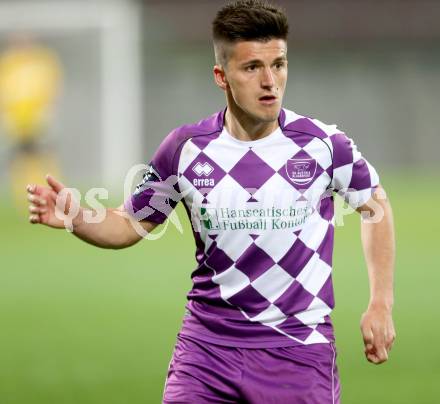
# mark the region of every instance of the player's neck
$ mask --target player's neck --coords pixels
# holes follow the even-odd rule
[[[245,114],[235,112],[228,106],[225,116],[225,125],[226,129],[231,135],[239,140],[246,141],[251,141],[263,138],[274,132],[279,127],[278,120],[271,122],[263,122],[255,120]]]

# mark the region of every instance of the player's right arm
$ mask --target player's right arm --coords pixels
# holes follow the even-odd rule
[[[90,223],[88,214],[85,221],[83,213],[87,213],[74,198],[71,192],[62,191],[66,187],[50,175],[46,177],[48,186],[28,185],[28,198],[31,203],[29,209],[31,214],[29,218],[29,222],[42,224],[55,228],[64,228],[66,223],[77,237],[91,244],[104,248],[118,249],[133,245],[153,230],[157,225],[165,222],[181,198],[177,181],[177,167],[175,163],[178,148],[188,136],[187,131],[177,128],[167,135],[156,150],[145,171],[142,179],[130,197],[125,200],[123,205],[115,209],[106,209],[105,218],[98,223]],[[64,204],[56,203],[61,191],[62,201],[67,197]]]
[[[78,202],[70,193],[65,205],[66,205],[64,214],[67,215],[71,209],[79,212],[72,221],[73,227],[73,233],[79,238],[88,243],[102,248],[117,249],[128,247],[139,241],[142,237],[133,227],[123,205],[117,208],[107,208],[104,220],[98,223],[88,223],[84,221],[83,211]],[[28,199],[30,203],[29,209],[30,213],[29,220],[32,224],[41,224],[60,229],[65,227],[65,222],[57,217],[56,212],[57,207],[56,203],[58,195],[65,187],[64,185],[48,174],[46,179],[49,186],[44,186],[32,184],[27,186]],[[147,220],[138,222],[147,232],[151,232],[158,224]]]

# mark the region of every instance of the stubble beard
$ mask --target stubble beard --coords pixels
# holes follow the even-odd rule
[[[281,107],[277,105],[277,108],[274,108],[273,111],[257,111],[254,113],[250,111],[246,111],[246,114],[257,123],[268,123],[266,124],[272,123],[278,119]]]

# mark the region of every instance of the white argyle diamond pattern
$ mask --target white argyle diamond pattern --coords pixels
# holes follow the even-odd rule
[[[295,318],[296,317],[305,324],[311,326],[316,326],[316,319],[318,318],[323,319],[327,315],[331,314],[331,308],[326,305],[319,297],[315,297],[312,302],[307,308],[307,309],[299,313],[295,314]],[[324,322],[321,319],[320,323]]]
[[[333,219],[325,220],[317,210],[313,209],[310,217],[299,228],[281,229],[268,228],[263,231],[259,228],[233,229],[229,227],[201,229],[200,236],[205,244],[205,252],[218,249],[236,264],[217,274],[215,267],[212,281],[219,286],[221,297],[240,311],[247,320],[260,323],[304,344],[328,342],[317,327],[332,310],[319,296],[331,274],[331,267],[321,259],[317,252],[322,246],[330,224]],[[202,206],[221,213],[221,219],[225,221],[230,219],[222,209],[258,212],[267,212],[273,207],[284,209],[305,207],[308,202],[316,209],[319,197],[331,185],[335,188],[343,184],[350,184],[354,162],[333,169],[334,184],[330,184],[333,160],[331,141],[320,133],[320,137],[311,135],[310,141],[303,141],[307,133],[302,132],[297,144],[295,140],[295,121],[302,128],[308,125],[306,118],[291,111],[285,110],[284,126],[290,125],[288,135],[280,132],[280,136],[273,136],[273,142],[243,144],[223,135],[213,138],[203,149],[203,156],[198,157],[202,151],[189,139],[182,147],[178,170],[183,173],[178,185],[185,194],[184,201],[196,213]],[[297,156],[308,156],[317,162],[316,175],[307,187],[297,187],[284,172],[283,167],[290,158],[302,158]],[[186,170],[195,162],[206,163],[216,164],[212,174],[204,176],[215,180],[206,197],[194,186],[198,180],[185,178]],[[292,304],[295,308],[294,317],[312,332],[304,333],[305,340],[285,333],[293,325],[282,326],[288,322]],[[317,120],[308,120],[329,136],[340,133],[335,125],[327,125]],[[358,191],[358,197],[362,200],[371,194],[371,189]],[[265,225],[271,225],[273,217],[264,213]],[[354,161],[360,158],[360,153],[353,147]],[[258,189],[249,191],[248,184],[258,184]],[[245,223],[249,216],[244,213],[239,219]],[[376,171],[367,163],[369,171],[374,176]],[[214,242],[210,237],[211,233],[217,235]],[[259,259],[252,262],[253,254]]]
[[[268,231],[259,236],[255,241],[255,244],[258,246],[270,256],[271,256],[276,263],[284,256],[294,243],[298,237],[290,229],[285,231]]]
[[[333,185],[332,183],[333,188],[338,189],[342,189],[346,188],[351,181],[353,170],[353,163],[349,163],[340,167],[335,168],[333,174]]]
[[[316,330],[314,330],[306,339],[304,342],[305,346],[306,345],[317,343],[327,343],[328,341],[321,333]]]
[[[327,188],[331,182],[331,178],[328,173],[324,171],[313,181],[313,186],[306,189],[303,193],[303,197],[308,201],[315,207],[321,199],[325,196],[331,196],[328,194],[324,194],[329,192]]]
[[[319,213],[316,210],[308,220],[308,225],[303,228],[299,236],[300,239],[310,248],[316,251],[321,244],[327,232],[329,222],[321,217]]]
[[[286,160],[297,154],[301,149],[299,146],[286,137],[277,140],[274,144],[265,145],[265,147],[257,148],[253,148],[253,151],[264,161],[271,167],[276,171],[277,171],[284,165]]]
[[[332,165],[331,152],[323,153],[323,145],[324,145],[322,140],[318,138],[313,138],[308,144],[303,147],[303,150],[311,157],[316,160],[319,164],[324,170]]]
[[[272,303],[280,297],[292,283],[295,279],[293,277],[276,264],[262,275],[252,282],[252,286],[263,296]]]
[[[293,111],[288,110],[284,110],[285,114],[285,119],[284,126],[287,126],[292,123],[298,120],[299,119],[304,118],[304,116],[298,114]]]
[[[329,276],[331,272],[331,268],[324,262],[320,259],[318,254],[315,253],[300,273],[296,279],[297,279],[308,292],[315,296],[317,295],[326,281]]]
[[[208,252],[211,246],[214,241],[212,238],[207,235],[208,232],[202,229],[200,236],[204,241],[204,250],[205,254]]]
[[[225,172],[229,172],[237,163],[248,151],[246,148],[240,147],[237,145],[231,146],[223,136],[220,136],[213,140],[205,147],[203,151],[206,155],[217,163]]]
[[[256,209],[274,205],[287,209],[291,206],[295,206],[296,202],[303,194],[277,172],[287,160],[303,150],[318,162],[324,170],[331,165],[330,153],[324,143],[318,139],[312,139],[303,149],[287,137],[278,139],[276,147],[252,147],[252,151],[275,172],[252,194],[255,200],[251,206]],[[251,283],[249,277],[233,265],[225,271],[213,276],[212,281],[219,285],[221,297],[226,301],[247,291],[249,284],[263,298],[270,303],[262,312],[250,318],[244,307],[239,308],[251,322],[259,322],[276,330],[288,317],[274,302],[281,298],[296,280],[276,263]],[[299,237],[306,246],[315,251],[320,245],[326,233],[328,222],[323,220],[316,211],[310,219],[310,226],[304,226],[298,237],[293,231],[254,231],[260,235],[254,240],[245,232],[223,230],[217,235],[215,247],[221,250],[235,263],[254,242],[259,247],[276,262],[282,259]],[[213,140],[203,149],[203,153],[215,162],[227,174],[211,188],[207,197],[211,207],[245,208],[250,198],[248,190],[228,173],[248,152],[248,148],[228,145],[228,138],[220,136]],[[309,293],[315,297],[330,274],[330,267],[321,261],[316,252],[302,270],[296,279],[304,288],[302,293]],[[202,151],[189,140],[184,146],[179,164],[179,172],[184,172]],[[184,198],[189,205],[203,206],[204,196],[183,176],[179,184],[181,188],[193,190]],[[322,314],[326,310],[313,306],[300,313],[299,319],[306,325],[315,325],[323,321]],[[309,341],[326,340],[318,331],[314,330],[313,334],[308,337]],[[202,229],[201,235],[206,241],[206,251],[213,241],[207,237],[208,230]],[[328,174],[324,171],[321,175],[327,181]],[[288,119],[300,119],[291,115]],[[248,173],[252,175],[259,173]]]
[[[317,119],[312,119],[311,121],[327,134],[329,136],[336,133],[340,133],[340,131],[338,129],[336,124],[333,124],[329,125],[324,123]]]
[[[204,197],[192,184],[186,177],[182,176],[179,179],[179,186],[181,191],[184,196],[185,201],[188,207],[192,214],[191,217],[191,221],[194,229],[196,230],[199,225],[198,220],[199,220],[198,213],[198,209],[202,204]]]
[[[275,305],[271,304],[263,311],[256,316],[249,319],[254,322],[258,321],[268,326],[273,327],[278,325],[286,320],[287,316]]]
[[[200,148],[194,144],[191,140],[188,140],[183,146],[179,162],[178,172],[182,173],[187,170],[187,169],[193,162],[201,152]]]
[[[326,237],[334,233],[327,231],[334,221],[332,203],[319,204],[321,196],[332,190],[339,192],[353,206],[358,206],[369,199],[378,179],[375,169],[362,157],[355,144],[333,125],[327,125],[318,120],[305,117],[284,109],[279,119],[281,128],[264,141],[239,142],[224,131],[219,134],[222,116],[197,123],[193,138],[188,126],[167,144],[175,140],[180,146],[170,159],[169,147],[161,148],[154,158],[154,164],[163,169],[172,162],[172,172],[176,169],[173,159],[178,158],[179,189],[191,217],[198,248],[200,239],[204,245],[205,257],[197,256],[200,271],[209,270],[207,277],[194,277],[195,296],[204,297],[206,302],[219,293],[222,299],[243,315],[243,324],[235,316],[231,326],[234,332],[244,330],[247,321],[254,323],[250,329],[268,331],[263,325],[301,344],[329,342],[324,335],[332,305],[331,267],[324,261],[329,259],[333,245]],[[302,159],[313,159],[314,176],[293,164]],[[136,195],[138,210],[151,199],[151,195]],[[307,217],[302,217],[305,207],[310,207]],[[180,134],[188,137],[182,146]],[[206,288],[208,278],[215,284]],[[278,227],[279,220],[283,220],[284,226]],[[296,181],[307,177],[307,182]]]
[[[226,300],[228,299],[244,288],[251,283],[250,282],[249,278],[239,270],[232,266],[225,271],[217,275],[217,274],[212,277],[212,281],[220,285],[221,297]]]
[[[209,200],[211,204],[215,206],[232,208],[233,207],[243,207],[246,203],[250,196],[249,192],[244,188],[235,180],[227,173],[213,188],[209,193]]]
[[[216,240],[218,248],[219,248],[223,251],[235,262],[241,257],[243,253],[249,246],[253,244],[252,240],[247,233],[234,231],[224,231],[218,235]]]
[[[271,177],[254,193],[254,197],[259,201],[266,204],[274,203],[276,200],[281,206],[285,207],[292,206],[295,202],[302,194],[288,182],[277,172]]]
[[[372,193],[371,189],[366,189],[364,190],[356,191],[352,191],[344,193],[343,192],[343,197],[346,202],[354,209],[364,204],[369,200],[372,195]]]

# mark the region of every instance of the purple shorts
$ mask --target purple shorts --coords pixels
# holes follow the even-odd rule
[[[169,367],[164,392],[163,403],[200,404],[210,403],[291,404],[338,404],[340,400],[340,387],[336,361],[336,351],[333,343],[320,343],[308,345],[260,349],[228,347],[212,344],[184,336],[178,334],[177,341]]]

